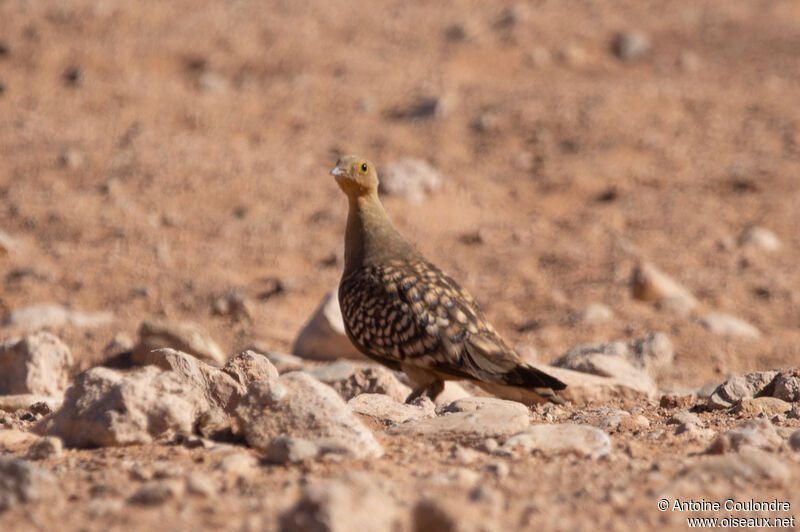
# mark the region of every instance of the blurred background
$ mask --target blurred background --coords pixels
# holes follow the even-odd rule
[[[0,3],[0,306],[4,317],[31,304],[56,303],[81,312],[110,314],[94,326],[54,325],[83,369],[104,358],[104,347],[115,338],[124,345],[144,319],[152,315],[200,323],[230,353],[253,343],[285,351],[324,294],[336,285],[341,274],[346,201],[328,174],[340,153],[358,153],[387,169],[416,158],[428,185],[408,194],[402,176],[384,202],[397,226],[425,255],[471,290],[507,340],[546,363],[576,344],[667,332],[677,350],[667,384],[696,387],[738,372],[795,364],[800,354],[800,191],[800,4],[794,0],[660,1],[401,2],[299,1],[4,1]],[[630,287],[633,271],[641,263],[653,264],[696,297],[696,303],[637,301]],[[703,319],[710,312],[733,316],[753,329],[716,328]],[[17,333],[25,323],[5,324],[3,339]]]

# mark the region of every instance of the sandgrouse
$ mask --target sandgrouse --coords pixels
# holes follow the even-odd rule
[[[407,402],[424,395],[434,400],[444,387],[444,379],[469,379],[491,393],[530,404],[547,401],[561,402],[555,391],[567,386],[557,379],[522,362],[518,354],[506,344],[489,323],[473,298],[451,278],[429,262],[399,234],[390,221],[378,197],[378,177],[373,163],[356,156],[346,156],[339,160],[331,173],[348,198],[349,204],[345,238],[345,264],[338,294],[346,332],[353,344],[365,355],[393,369],[404,371],[415,386]]]

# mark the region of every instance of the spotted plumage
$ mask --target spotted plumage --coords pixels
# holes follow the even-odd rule
[[[554,391],[566,387],[559,380],[523,363],[515,351],[508,346],[489,323],[475,300],[451,278],[426,260],[398,234],[390,222],[377,196],[377,176],[371,163],[361,158],[350,156],[339,161],[332,173],[350,201],[345,242],[345,268],[339,287],[339,300],[347,334],[356,347],[367,356],[394,369],[404,371],[417,386],[408,400],[424,394],[434,399],[443,388],[443,379],[468,379],[494,393],[504,392],[509,387],[517,387],[512,396],[527,402],[559,399]]]

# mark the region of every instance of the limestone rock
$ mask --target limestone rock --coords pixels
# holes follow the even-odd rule
[[[0,513],[19,504],[39,501],[55,497],[58,489],[55,479],[48,473],[22,459],[0,457]]]
[[[252,382],[259,380],[277,378],[279,374],[277,369],[266,356],[251,350],[246,350],[231,358],[227,361],[222,371],[233,377],[235,381],[246,388]]]
[[[151,351],[162,348],[171,348],[191,355],[199,359],[216,363],[223,364],[227,358],[219,346],[199,325],[189,322],[170,321],[158,318],[151,318],[142,322],[138,330],[139,340],[132,354],[132,359],[135,363],[143,365],[151,363],[149,355]]]
[[[32,305],[17,309],[10,313],[6,320],[6,325],[20,330],[33,332],[45,329],[56,329],[70,326],[78,328],[88,328],[101,326],[110,322],[114,316],[108,312],[99,312],[89,313],[72,310],[62,305],[46,303]]]
[[[567,423],[562,424],[538,424],[532,425],[522,432],[511,437],[504,443],[503,447],[509,449],[521,449],[526,453],[535,452],[548,456],[570,454],[588,458],[597,458],[609,454],[611,450],[611,441],[608,435],[601,430],[590,426]]]
[[[0,344],[0,394],[35,394],[58,397],[62,394],[68,383],[68,371],[73,363],[73,359],[67,346],[49,332],[39,332],[19,340],[11,340]]]
[[[332,387],[347,401],[358,395],[365,393],[374,394],[385,394],[398,401],[403,401],[411,394],[411,389],[399,381],[392,371],[386,368],[375,364],[356,364],[349,362],[341,361],[312,368],[304,371],[322,382]]]
[[[293,372],[276,379],[256,381],[249,386],[248,391],[236,410],[239,423],[249,445],[265,453],[272,440],[284,436],[308,440],[317,445],[320,455],[333,453],[355,458],[372,458],[382,456],[383,450],[371,432],[355,416],[335,391],[307,374],[300,372]]]
[[[706,452],[710,454],[721,454],[731,452],[739,452],[743,449],[751,448],[768,451],[774,451],[780,448],[783,441],[769,421],[764,419],[751,419],[742,422],[734,428],[719,436],[709,447]]]
[[[228,373],[223,370],[212,367],[191,355],[167,348],[161,348],[148,353],[148,362],[162,369],[170,371],[176,374],[182,382],[194,389],[196,393],[205,398],[206,402],[213,409],[223,412],[231,413],[246,391],[246,385],[240,383]]]
[[[756,339],[761,337],[760,331],[754,326],[740,319],[730,315],[716,312],[712,312],[706,314],[700,318],[700,323],[712,333],[722,336]]]
[[[742,417],[746,417],[750,418],[759,416],[759,414],[763,414],[771,416],[788,412],[791,408],[792,404],[774,397],[757,397],[743,399],[733,408],[733,412]]]
[[[658,395],[658,391],[652,380],[640,372],[634,379],[614,377],[604,377],[558,367],[533,365],[539,369],[548,373],[566,384],[567,388],[558,392],[561,397],[578,405],[612,399],[631,399],[635,400],[652,399]],[[628,365],[625,371],[636,371]],[[621,359],[619,365],[627,364]]]
[[[771,394],[776,398],[790,402],[796,402],[800,401],[800,369],[788,369],[786,370],[781,370],[774,380],[774,386]]]
[[[671,366],[674,360],[674,349],[671,342],[666,334],[658,332],[651,332],[647,336],[626,342],[621,341],[604,343],[586,344],[576,346],[554,361],[551,365],[603,376],[631,377],[640,378],[637,373],[632,373],[628,367],[606,359],[611,358],[622,359],[635,369],[646,372],[652,379],[657,379],[663,371]]]
[[[428,398],[421,398],[414,403],[410,404],[401,403],[389,396],[383,394],[363,393],[349,400],[347,406],[355,413],[367,417],[379,424],[387,427],[405,422],[431,418],[435,416],[433,403]]]
[[[394,426],[386,431],[390,434],[426,438],[436,440],[440,439],[470,442],[482,442],[488,438],[503,438],[519,432],[529,425],[529,413],[527,408],[519,403],[499,399],[473,397],[458,400],[440,409],[443,415],[434,418],[417,420]]]
[[[147,366],[125,373],[105,367],[94,367],[79,375],[66,393],[63,405],[60,409],[44,419],[37,427],[38,432],[60,437],[67,446],[87,447],[146,444],[158,439],[169,438],[179,431],[191,432],[196,419],[210,408],[206,399],[198,389],[172,371],[165,371],[153,366]]]
[[[337,290],[332,290],[324,298],[309,320],[303,327],[294,342],[292,353],[303,358],[318,360],[334,360],[340,358],[359,359],[364,360],[366,357],[360,353],[350,341],[345,332],[341,310],[339,306]]]
[[[744,399],[752,398],[757,395],[776,377],[778,371],[764,371],[750,373],[743,376],[734,376],[728,379],[718,386],[707,400],[707,406],[712,409],[725,409],[733,407],[736,403]]]
[[[349,474],[344,478],[311,485],[305,489],[299,501],[280,516],[280,532],[347,532],[361,530],[375,532],[393,532],[400,529],[400,513],[394,501],[389,497],[381,486],[379,480],[366,473]]]
[[[401,196],[413,203],[422,203],[430,193],[434,192],[441,187],[442,177],[427,161],[413,158],[404,158],[384,165],[380,175],[380,190],[387,195]]]

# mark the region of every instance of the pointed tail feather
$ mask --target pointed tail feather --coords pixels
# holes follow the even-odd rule
[[[484,390],[500,398],[520,402],[529,406],[549,402],[557,404],[562,404],[565,402],[563,398],[559,397],[553,389],[549,388],[525,388],[517,386],[512,386],[494,383],[489,383],[478,381],[472,381],[477,385]]]

